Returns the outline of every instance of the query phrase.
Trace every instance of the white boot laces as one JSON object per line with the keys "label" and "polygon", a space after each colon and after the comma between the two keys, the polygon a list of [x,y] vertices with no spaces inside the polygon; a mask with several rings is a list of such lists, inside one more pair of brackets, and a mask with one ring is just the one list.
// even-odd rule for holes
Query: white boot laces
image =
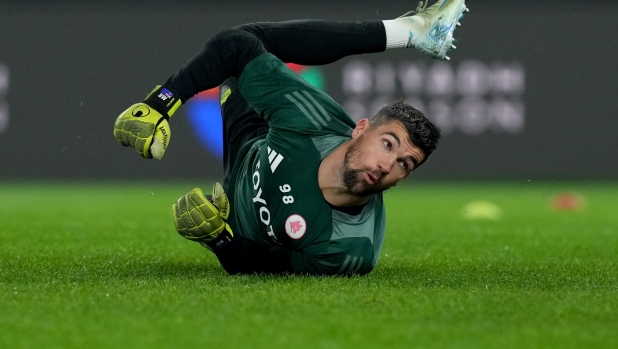
{"label": "white boot laces", "polygon": [[417,14],[424,11],[426,9],[428,2],[428,0],[425,0],[424,2],[421,0],[418,4],[416,10],[413,10],[406,13],[396,18],[400,18],[409,16]]}

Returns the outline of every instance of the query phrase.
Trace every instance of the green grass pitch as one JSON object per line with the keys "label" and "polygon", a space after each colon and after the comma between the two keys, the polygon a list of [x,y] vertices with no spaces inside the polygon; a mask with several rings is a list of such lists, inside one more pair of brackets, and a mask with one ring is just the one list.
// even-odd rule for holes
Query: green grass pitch
{"label": "green grass pitch", "polygon": [[[171,204],[196,183],[148,184],[54,184],[0,183],[0,348],[484,348],[618,348],[618,184],[606,183],[432,183],[408,181],[407,185],[387,192],[388,231],[379,266],[365,277],[227,276],[209,251],[176,235],[171,218]],[[463,207],[472,200],[490,200],[504,211],[501,220],[467,220],[462,217]],[[583,211],[552,211],[549,199],[565,190],[574,190],[587,199]],[[201,183],[202,188],[209,189],[211,184]]]}

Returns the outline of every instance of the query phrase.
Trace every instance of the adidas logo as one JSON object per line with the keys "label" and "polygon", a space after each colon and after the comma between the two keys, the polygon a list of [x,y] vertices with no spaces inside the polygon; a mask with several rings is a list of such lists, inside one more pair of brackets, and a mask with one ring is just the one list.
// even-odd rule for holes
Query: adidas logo
{"label": "adidas logo", "polygon": [[269,147],[268,148],[268,158],[270,166],[272,173],[274,173],[278,166],[284,158],[282,155],[278,153],[274,150]]}

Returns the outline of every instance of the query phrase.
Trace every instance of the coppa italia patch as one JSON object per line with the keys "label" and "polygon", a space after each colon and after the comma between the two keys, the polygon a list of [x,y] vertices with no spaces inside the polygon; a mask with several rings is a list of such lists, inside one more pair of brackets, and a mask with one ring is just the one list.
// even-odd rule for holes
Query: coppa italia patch
{"label": "coppa italia patch", "polygon": [[165,101],[168,99],[173,97],[173,93],[165,88],[162,88],[158,96],[158,97],[164,101]]}
{"label": "coppa italia patch", "polygon": [[293,239],[299,239],[305,234],[306,230],[306,223],[303,217],[297,214],[293,214],[286,219],[285,225],[285,229],[287,234]]}

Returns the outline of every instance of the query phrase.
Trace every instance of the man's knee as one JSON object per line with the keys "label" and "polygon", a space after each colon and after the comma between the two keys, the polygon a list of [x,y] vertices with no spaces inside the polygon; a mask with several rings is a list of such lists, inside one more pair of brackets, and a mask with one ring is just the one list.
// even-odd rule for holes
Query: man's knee
{"label": "man's knee", "polygon": [[209,40],[205,45],[213,45],[222,48],[228,48],[238,49],[251,48],[255,46],[257,47],[261,46],[261,41],[254,35],[248,31],[234,28],[222,31],[218,33]]}
{"label": "man's knee", "polygon": [[239,77],[246,65],[252,60],[263,53],[267,52],[262,43],[257,37],[246,31],[235,29],[228,29],[217,34],[210,39],[205,45],[205,51],[210,52],[216,52],[220,57],[221,62],[226,65],[236,64],[233,66],[228,66],[226,70],[230,70],[231,76]]}
{"label": "man's knee", "polygon": [[234,28],[234,29],[246,32],[254,36],[261,41],[266,51],[273,53],[276,48],[276,41],[269,32],[273,27],[273,23],[261,22],[254,22],[241,25]]}
{"label": "man's knee", "polygon": [[261,37],[260,33],[262,32],[262,26],[260,23],[254,22],[253,23],[249,23],[245,24],[232,28],[232,30],[238,30],[242,31],[247,32],[259,38]]}

